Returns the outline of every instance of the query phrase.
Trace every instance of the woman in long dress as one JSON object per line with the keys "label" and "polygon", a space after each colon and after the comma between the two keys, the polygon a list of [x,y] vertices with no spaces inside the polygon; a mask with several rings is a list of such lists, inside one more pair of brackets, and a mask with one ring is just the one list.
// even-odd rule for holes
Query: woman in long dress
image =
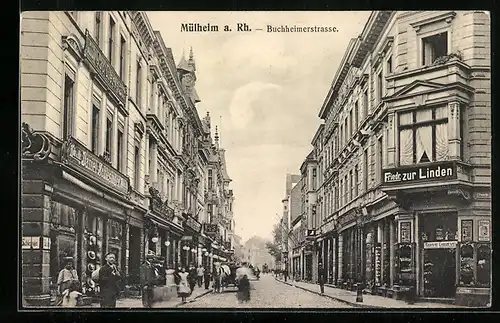
{"label": "woman in long dress", "polygon": [[178,285],[178,296],[181,297],[183,303],[186,303],[186,299],[190,294],[191,291],[189,286],[188,279],[188,275],[189,275],[186,271],[184,266],[178,274],[180,278],[180,281]]}

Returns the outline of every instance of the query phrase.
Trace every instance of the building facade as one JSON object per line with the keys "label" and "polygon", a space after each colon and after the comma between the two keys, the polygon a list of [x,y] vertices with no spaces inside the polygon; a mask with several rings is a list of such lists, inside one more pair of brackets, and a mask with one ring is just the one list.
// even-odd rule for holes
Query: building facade
{"label": "building facade", "polygon": [[204,185],[209,164],[211,135],[210,130],[197,113],[196,104],[200,101],[195,91],[196,69],[192,51],[187,62],[183,57],[176,68],[171,49],[166,47],[159,32],[153,30],[145,12],[31,12],[23,14],[21,28],[22,199],[22,262],[23,298],[26,305],[48,305],[55,294],[57,275],[64,265],[64,257],[73,257],[85,296],[92,297],[97,290],[89,274],[101,265],[106,252],[114,252],[127,284],[138,283],[138,269],[147,251],[151,250],[161,256],[168,266],[209,263],[213,257],[210,226],[213,222],[206,208]]}
{"label": "building facade", "polygon": [[460,304],[487,304],[491,289],[491,157],[490,42],[490,23],[488,15],[481,11],[438,11],[404,12],[379,11],[372,13],[361,35],[350,42],[319,115],[324,121],[322,149],[323,165],[322,202],[324,213],[319,238],[322,262],[328,264],[330,281],[344,288],[353,288],[353,283],[362,283],[367,291],[390,296],[412,287],[420,298],[448,298]]}

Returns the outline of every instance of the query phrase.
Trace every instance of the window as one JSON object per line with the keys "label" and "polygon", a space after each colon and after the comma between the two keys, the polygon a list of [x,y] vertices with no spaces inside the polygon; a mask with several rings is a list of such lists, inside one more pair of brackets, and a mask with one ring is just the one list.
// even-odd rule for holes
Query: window
{"label": "window", "polygon": [[94,24],[95,22],[94,29],[95,39],[99,47],[101,48],[102,44],[101,45],[102,26],[102,12],[98,11],[96,12],[95,13],[95,19]]}
{"label": "window", "polygon": [[138,190],[140,185],[140,152],[139,147],[135,146],[134,157],[134,185],[137,190]]}
{"label": "window", "polygon": [[383,158],[383,137],[379,137],[378,139],[377,148],[377,177],[379,183],[382,179]]}
{"label": "window", "polygon": [[141,87],[142,79],[141,81],[142,75],[142,69],[140,63],[141,62],[137,62],[136,71],[136,103],[140,108],[141,104]]}
{"label": "window", "polygon": [[399,116],[399,165],[405,165],[446,160],[448,156],[448,134],[447,125],[448,121],[447,112],[447,106],[438,107],[423,109],[402,113]]}
{"label": "window", "polygon": [[368,110],[369,112],[368,105],[369,104],[368,97],[368,90],[366,89],[363,94],[363,118],[366,118],[368,115]]}
{"label": "window", "polygon": [[123,148],[124,142],[123,138],[124,138],[123,130],[122,129],[118,129],[117,136],[117,170],[120,171],[122,170],[123,158]]}
{"label": "window", "polygon": [[120,64],[119,75],[122,80],[125,80],[125,76],[126,50],[126,42],[122,35],[121,37],[120,46]]}
{"label": "window", "polygon": [[114,59],[114,43],[115,25],[116,25],[112,17],[110,16],[109,26],[109,30],[108,49],[108,58],[111,64],[112,65],[113,65]]}
{"label": "window", "polygon": [[73,128],[74,99],[74,83],[73,79],[69,76],[65,74],[64,89],[64,103],[63,110],[64,108],[63,115],[63,128],[62,126],[63,134],[63,138],[67,138],[73,134],[72,128]]}
{"label": "window", "polygon": [[340,192],[340,206],[341,208],[344,204],[344,200],[343,202],[344,196],[344,191],[343,180],[340,180],[339,186]]}
{"label": "window", "polygon": [[212,189],[213,183],[213,172],[210,168],[208,171],[208,189]]}
{"label": "window", "polygon": [[364,186],[364,192],[368,191],[368,180],[369,176],[368,171],[369,173],[368,153],[368,149],[365,149],[364,151],[363,164],[364,162],[363,168],[363,172],[364,182],[363,180]]}
{"label": "window", "polygon": [[347,204],[348,200],[349,187],[348,184],[349,186],[348,179],[348,175],[345,175],[344,179],[343,183],[344,181],[344,204]]}
{"label": "window", "polygon": [[91,147],[92,151],[94,154],[98,154],[98,150],[99,130],[99,121],[100,111],[98,107],[94,103],[92,110],[92,119],[91,140]]}
{"label": "window", "polygon": [[112,140],[113,134],[112,136],[113,129],[113,125],[112,116],[108,116],[106,120],[106,139],[105,152],[105,156],[109,158],[111,155]]}
{"label": "window", "polygon": [[353,110],[351,109],[349,113],[350,126],[349,133],[349,137],[353,137],[352,136],[355,130],[355,126],[354,124],[355,120],[353,116]]}
{"label": "window", "polygon": [[344,135],[343,128],[343,124],[341,124],[340,127],[340,143],[342,148],[344,146],[344,142],[343,133]]}
{"label": "window", "polygon": [[447,32],[443,32],[432,36],[426,37],[422,39],[422,66],[434,64],[435,60],[448,54],[448,36]]}
{"label": "window", "polygon": [[387,73],[391,73],[393,72],[392,59],[392,55],[390,55],[387,61]]}
{"label": "window", "polygon": [[312,173],[312,178],[313,176],[312,183],[312,190],[316,190],[317,184],[316,186],[317,176],[317,172],[316,168],[313,168]]}
{"label": "window", "polygon": [[355,165],[354,174],[354,197],[357,197],[358,195],[358,186],[359,174],[358,165]]}
{"label": "window", "polygon": [[380,102],[383,96],[383,82],[382,71],[380,71],[377,76],[377,103],[381,103]]}
{"label": "window", "polygon": [[334,209],[335,211],[338,210],[339,206],[339,189],[336,185],[334,188]]}
{"label": "window", "polygon": [[356,133],[358,129],[359,120],[358,118],[359,114],[358,116],[359,111],[358,106],[358,101],[356,101],[354,107],[354,112],[353,129],[354,133]]}
{"label": "window", "polygon": [[349,200],[351,200],[355,198],[354,190],[355,182],[354,177],[354,173],[352,169],[351,169],[349,173],[350,177],[350,186],[351,184],[350,191],[350,195]]}
{"label": "window", "polygon": [[348,136],[348,123],[347,116],[344,121],[344,145],[346,145],[348,141],[349,137]]}

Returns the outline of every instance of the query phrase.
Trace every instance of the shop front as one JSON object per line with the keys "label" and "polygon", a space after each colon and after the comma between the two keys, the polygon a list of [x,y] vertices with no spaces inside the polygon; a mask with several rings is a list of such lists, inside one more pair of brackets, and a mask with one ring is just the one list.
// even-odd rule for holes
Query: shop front
{"label": "shop front", "polygon": [[321,239],[321,247],[322,251],[320,259],[324,269],[325,273],[326,282],[333,285],[336,281],[335,258],[335,249],[336,245],[334,235],[335,237],[335,228],[333,218],[325,223],[321,229],[323,233]]}
{"label": "shop front", "polygon": [[[92,298],[98,290],[96,284],[91,280],[90,273],[104,263],[104,255],[108,252],[115,252],[117,259],[117,265],[122,273],[127,273],[130,250],[130,227],[134,206],[129,197],[129,187],[128,178],[91,152],[71,137],[61,146],[59,159],[53,163],[34,162],[30,160],[23,160],[22,249],[23,298],[26,305],[46,306],[55,299],[58,272],[64,267],[64,258],[72,256],[86,301]],[[140,228],[140,215],[139,220],[133,223]]]}
{"label": "shop front", "polygon": [[291,276],[294,280],[298,281],[301,279],[301,275],[300,256],[300,247],[296,247],[298,248],[294,248],[292,252],[292,271]]}
{"label": "shop front", "polygon": [[217,224],[207,223],[203,223],[203,234],[207,237],[205,245],[207,250],[205,253],[207,258],[206,259],[206,265],[208,265],[211,272],[213,269],[213,257],[216,250],[213,246],[214,246],[218,236],[219,236],[219,228]]}
{"label": "shop front", "polygon": [[192,215],[186,213],[184,216],[185,219],[183,223],[185,235],[182,239],[184,244],[183,248],[185,256],[185,261],[184,265],[188,267],[189,265],[198,266],[199,254],[201,254],[200,243],[199,239],[201,232],[202,225],[194,219]]}
{"label": "shop front", "polygon": [[342,288],[352,290],[356,283],[360,283],[362,279],[362,264],[363,254],[361,248],[361,238],[363,231],[361,220],[361,215],[359,209],[352,209],[348,211],[337,220],[337,228],[339,237],[338,248],[338,252],[336,256],[338,260],[338,266],[336,269],[339,278],[337,285]]}
{"label": "shop front", "polygon": [[397,225],[397,238],[395,284],[409,288],[413,287],[417,296],[428,300],[436,299],[463,305],[485,306],[490,300],[491,264],[490,259],[491,249],[490,228],[491,214],[489,194],[488,190],[473,192],[466,184],[470,177],[470,169],[459,162],[441,162],[411,168],[405,167],[404,173],[417,174],[402,183],[395,174],[404,172],[392,169],[383,171],[390,174],[383,177],[390,180],[384,184],[383,188],[402,208],[395,217]]}

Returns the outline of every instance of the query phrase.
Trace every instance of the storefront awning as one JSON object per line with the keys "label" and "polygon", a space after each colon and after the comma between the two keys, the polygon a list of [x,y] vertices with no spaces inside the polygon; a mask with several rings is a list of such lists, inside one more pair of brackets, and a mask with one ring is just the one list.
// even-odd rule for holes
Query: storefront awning
{"label": "storefront awning", "polygon": [[172,232],[182,236],[184,232],[182,227],[179,226],[172,222],[165,220],[161,219],[161,220],[156,218],[156,217],[149,216],[148,218],[155,224],[159,226],[161,228],[169,230]]}

